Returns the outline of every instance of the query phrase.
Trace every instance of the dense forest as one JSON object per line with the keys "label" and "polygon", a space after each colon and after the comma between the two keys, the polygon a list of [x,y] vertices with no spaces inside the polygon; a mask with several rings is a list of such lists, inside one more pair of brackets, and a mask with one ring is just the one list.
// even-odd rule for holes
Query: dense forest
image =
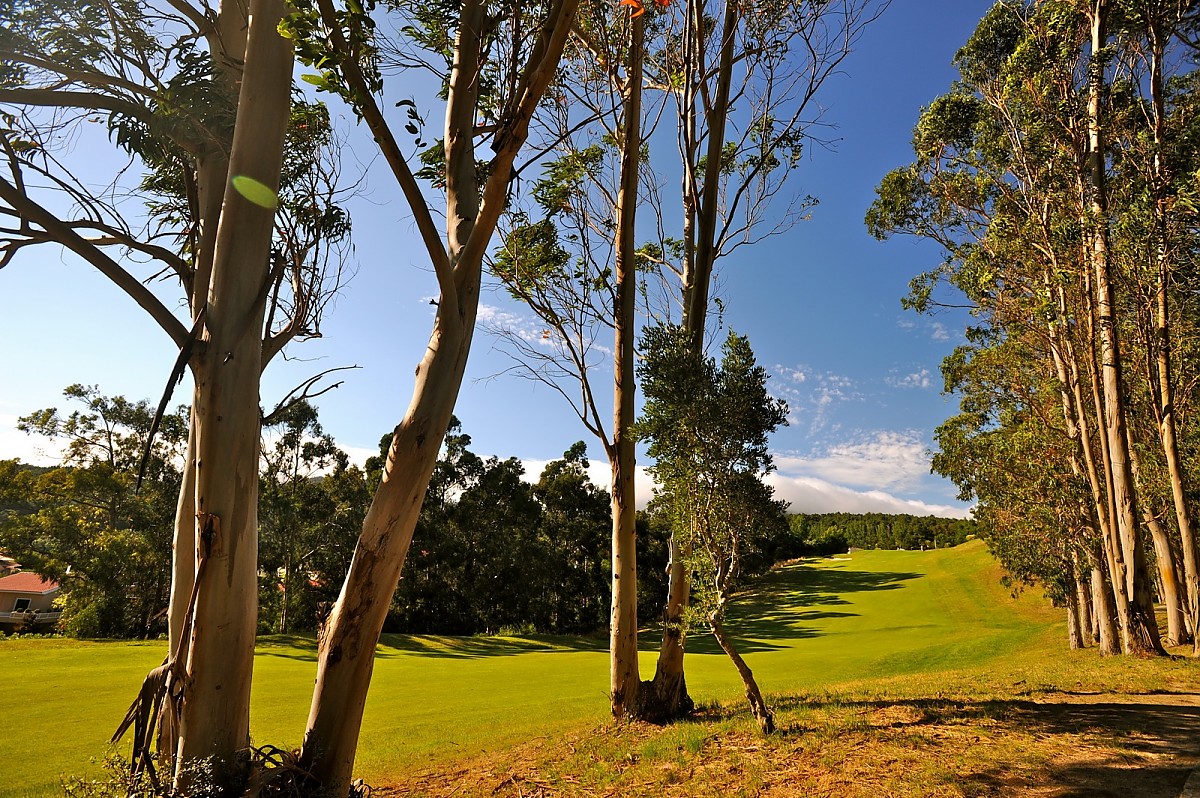
{"label": "dense forest", "polygon": [[[530,632],[598,635],[609,622],[611,560],[609,495],[588,480],[586,446],[577,442],[532,481],[516,459],[484,458],[470,451],[471,437],[453,422],[427,492],[410,557],[392,600],[385,629],[394,632],[456,634]],[[170,570],[171,549],[168,531],[179,477],[169,443],[178,446],[185,410],[170,415],[140,489],[135,484],[151,413],[147,403],[101,396],[95,388],[70,386],[65,397],[83,408],[65,414],[50,408],[22,418],[22,428],[66,443],[66,462],[56,469],[0,460],[0,551],[31,570],[62,581],[62,632],[77,637],[153,637],[166,633],[167,588],[162,576]],[[353,466],[321,427],[315,407],[303,401],[272,417],[264,442],[260,489],[259,634],[313,632],[334,600],[391,436],[363,469]],[[901,515],[795,514],[755,527],[740,555],[742,574],[753,577],[782,560],[867,548],[945,547],[964,541],[974,528],[970,521]],[[660,502],[638,514],[640,604],[653,607],[665,600],[669,521]]]}
{"label": "dense forest", "polygon": [[845,552],[852,548],[921,550],[929,548],[941,548],[959,545],[976,534],[976,523],[971,520],[901,514],[868,513],[864,514],[838,513],[820,514],[795,514],[790,517],[791,533],[801,544],[796,556],[805,556],[813,554]]}

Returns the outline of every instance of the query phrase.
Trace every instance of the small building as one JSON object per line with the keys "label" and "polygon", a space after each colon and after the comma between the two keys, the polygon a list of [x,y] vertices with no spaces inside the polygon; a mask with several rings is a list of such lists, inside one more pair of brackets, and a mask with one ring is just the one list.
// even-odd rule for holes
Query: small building
{"label": "small building", "polygon": [[53,609],[53,603],[60,591],[60,584],[32,572],[21,572],[0,578],[0,631],[6,632],[36,630],[44,631],[60,620],[61,612]]}

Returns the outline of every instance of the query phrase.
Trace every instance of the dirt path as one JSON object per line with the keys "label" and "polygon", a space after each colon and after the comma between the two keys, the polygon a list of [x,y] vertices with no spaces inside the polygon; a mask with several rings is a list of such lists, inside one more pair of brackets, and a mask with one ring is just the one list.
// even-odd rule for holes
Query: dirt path
{"label": "dirt path", "polygon": [[1179,798],[1193,770],[1200,766],[1200,693],[1174,693],[1139,695],[1085,694],[1055,693],[1019,706],[1017,712],[1048,733],[1069,733],[1098,728],[1108,729],[1127,754],[1084,752],[1072,757],[1056,759],[1052,765],[1052,787],[1039,788],[1026,794],[1041,796],[1092,798]]}

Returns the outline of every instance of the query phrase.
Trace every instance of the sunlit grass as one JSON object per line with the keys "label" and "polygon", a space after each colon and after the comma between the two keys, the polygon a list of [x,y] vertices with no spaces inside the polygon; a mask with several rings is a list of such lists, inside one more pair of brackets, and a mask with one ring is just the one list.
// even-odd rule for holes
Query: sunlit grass
{"label": "sunlit grass", "polygon": [[[1033,590],[1015,599],[999,582],[1000,572],[980,543],[926,552],[856,552],[853,557],[799,563],[770,574],[743,597],[730,622],[747,660],[786,724],[813,731],[815,746],[823,733],[853,734],[853,724],[832,708],[882,699],[981,699],[991,695],[1028,695],[1047,690],[1171,690],[1195,682],[1194,662],[1174,661],[1149,664],[1066,651],[1064,620]],[[385,636],[380,647],[362,731],[357,771],[370,782],[386,782],[395,774],[499,751],[519,743],[602,727],[607,713],[607,657],[603,638],[465,638]],[[0,798],[52,795],[62,777],[87,771],[89,760],[103,757],[106,742],[146,672],[164,656],[163,643],[92,643],[58,640],[0,640],[0,710],[11,732],[0,752]],[[314,640],[291,637],[261,639],[257,655],[251,731],[256,742],[287,746],[300,744],[316,668]],[[657,763],[666,779],[721,732],[749,722],[724,710],[720,720],[676,725],[646,739],[634,753],[639,760]],[[709,638],[697,635],[689,642],[688,685],[695,699],[713,705],[736,706],[742,690],[735,671]],[[596,784],[617,783],[618,777],[605,762],[622,760],[630,741],[613,736],[613,751],[573,763],[583,771],[572,776]],[[650,632],[643,636],[642,677],[651,676],[657,640]]]}

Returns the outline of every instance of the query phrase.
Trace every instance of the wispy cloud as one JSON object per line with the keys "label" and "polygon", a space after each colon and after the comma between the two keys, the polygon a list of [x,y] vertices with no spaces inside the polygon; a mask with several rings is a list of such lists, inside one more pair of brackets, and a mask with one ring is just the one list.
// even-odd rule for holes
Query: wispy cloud
{"label": "wispy cloud", "polygon": [[791,476],[775,473],[768,476],[766,481],[775,488],[777,498],[787,500],[790,504],[790,513],[824,513],[835,512],[858,513],[874,512],[887,513],[903,513],[920,516],[932,515],[956,518],[968,518],[971,510],[960,506],[936,504],[914,499],[906,499],[881,490],[860,491],[815,477]]}
{"label": "wispy cloud", "polygon": [[808,421],[810,434],[830,427],[831,412],[837,404],[862,399],[855,383],[851,378],[831,372],[819,372],[802,365],[791,367],[776,364],[772,370],[779,380],[771,382],[768,386],[774,395],[786,401],[789,406],[789,424],[798,425],[801,419]]}
{"label": "wispy cloud", "polygon": [[777,364],[774,367],[774,372],[788,381],[799,384],[808,381],[808,374],[801,368],[793,368]]}
{"label": "wispy cloud", "polygon": [[877,431],[866,437],[832,445],[821,451],[806,455],[782,455],[775,458],[780,473],[786,476],[814,478],[832,483],[876,490],[914,488],[929,472],[929,459],[925,445],[916,432]]}
{"label": "wispy cloud", "polygon": [[932,383],[932,376],[930,371],[925,368],[921,368],[916,371],[902,376],[895,372],[885,378],[885,383],[891,387],[900,388],[908,388],[927,389],[931,387]]}
{"label": "wispy cloud", "polygon": [[939,322],[933,322],[931,325],[931,338],[936,341],[948,341],[950,338],[950,334],[945,325]]}

